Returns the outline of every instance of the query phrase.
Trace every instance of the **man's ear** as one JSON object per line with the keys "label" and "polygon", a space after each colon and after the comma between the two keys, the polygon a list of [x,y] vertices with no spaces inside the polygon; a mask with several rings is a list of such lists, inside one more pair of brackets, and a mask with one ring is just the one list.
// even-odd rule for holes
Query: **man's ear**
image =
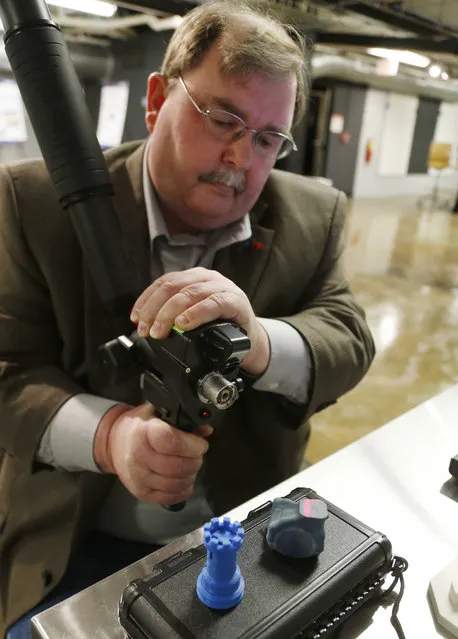
{"label": "man's ear", "polygon": [[164,76],[157,72],[154,72],[148,77],[146,102],[145,119],[146,126],[149,132],[152,133],[159,111],[163,104],[166,98],[166,94],[167,82]]}

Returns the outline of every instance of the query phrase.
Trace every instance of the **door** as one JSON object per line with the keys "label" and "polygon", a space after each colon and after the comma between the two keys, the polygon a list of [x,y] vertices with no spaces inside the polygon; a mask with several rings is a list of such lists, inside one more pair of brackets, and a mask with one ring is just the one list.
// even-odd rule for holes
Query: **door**
{"label": "door", "polygon": [[355,175],[366,93],[366,88],[354,85],[335,85],[333,90],[331,114],[329,121],[329,133],[326,154],[325,176],[333,181],[334,186],[348,195],[352,196]]}
{"label": "door", "polygon": [[305,157],[305,169],[304,174],[311,176],[324,176],[324,169],[325,155],[328,133],[329,116],[332,97],[332,91],[329,87],[328,89],[315,89],[311,91],[306,120],[307,126]]}
{"label": "door", "polygon": [[442,103],[438,100],[421,97],[419,103],[417,117],[414,133],[408,174],[428,174],[428,161],[430,145],[433,141],[438,121],[441,104]]}

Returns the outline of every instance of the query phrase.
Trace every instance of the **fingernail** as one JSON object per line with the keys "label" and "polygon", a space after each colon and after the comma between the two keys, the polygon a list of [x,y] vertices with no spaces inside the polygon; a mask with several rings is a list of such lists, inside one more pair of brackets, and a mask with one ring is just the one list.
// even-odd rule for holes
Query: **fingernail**
{"label": "fingernail", "polygon": [[163,323],[158,321],[155,321],[152,326],[150,330],[150,336],[155,339],[158,339],[161,335],[163,331]]}
{"label": "fingernail", "polygon": [[136,323],[137,322],[139,318],[139,314],[137,310],[133,309],[130,315],[130,320],[134,323]]}
{"label": "fingernail", "polygon": [[148,333],[148,327],[146,323],[142,321],[140,321],[137,328],[137,332],[140,337],[147,337]]}
{"label": "fingernail", "polygon": [[200,429],[198,432],[198,434],[200,434],[205,437],[209,437],[214,431],[214,429],[212,426],[208,425],[204,425],[199,427]]}

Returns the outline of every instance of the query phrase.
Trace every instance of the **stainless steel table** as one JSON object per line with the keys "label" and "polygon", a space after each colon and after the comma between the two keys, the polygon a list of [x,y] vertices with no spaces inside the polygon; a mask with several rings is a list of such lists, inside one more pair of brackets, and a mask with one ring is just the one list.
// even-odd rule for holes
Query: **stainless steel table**
{"label": "stainless steel table", "polygon": [[[447,635],[436,628],[428,605],[427,591],[430,580],[458,555],[458,491],[449,479],[448,468],[450,457],[458,453],[458,385],[428,401],[358,441],[231,512],[230,516],[242,521],[250,510],[275,497],[285,495],[298,486],[309,487],[372,527],[384,533],[392,541],[394,552],[409,560],[409,568],[405,575],[406,588],[399,615],[407,639],[427,639]],[[196,531],[33,618],[33,638],[60,639],[123,639],[123,632],[117,621],[116,610],[122,591],[131,579],[148,574],[155,564],[178,551],[190,548],[201,542],[201,531]],[[379,607],[369,617],[362,612],[347,623],[341,638],[393,639],[396,635],[389,622],[391,608]]]}

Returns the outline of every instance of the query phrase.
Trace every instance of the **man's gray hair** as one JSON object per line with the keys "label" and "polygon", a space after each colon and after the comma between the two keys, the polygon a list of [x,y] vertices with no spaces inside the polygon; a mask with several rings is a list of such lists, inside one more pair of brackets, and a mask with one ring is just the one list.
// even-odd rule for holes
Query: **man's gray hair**
{"label": "man's gray hair", "polygon": [[187,14],[171,38],[163,62],[161,72],[168,80],[174,80],[186,71],[198,67],[211,47],[215,44],[220,48],[220,71],[225,76],[264,74],[275,79],[285,79],[295,73],[297,84],[294,123],[297,124],[303,117],[306,106],[308,90],[306,55],[304,38],[291,26],[283,25],[278,21],[251,8],[246,4],[218,0],[214,2],[207,2]]}

